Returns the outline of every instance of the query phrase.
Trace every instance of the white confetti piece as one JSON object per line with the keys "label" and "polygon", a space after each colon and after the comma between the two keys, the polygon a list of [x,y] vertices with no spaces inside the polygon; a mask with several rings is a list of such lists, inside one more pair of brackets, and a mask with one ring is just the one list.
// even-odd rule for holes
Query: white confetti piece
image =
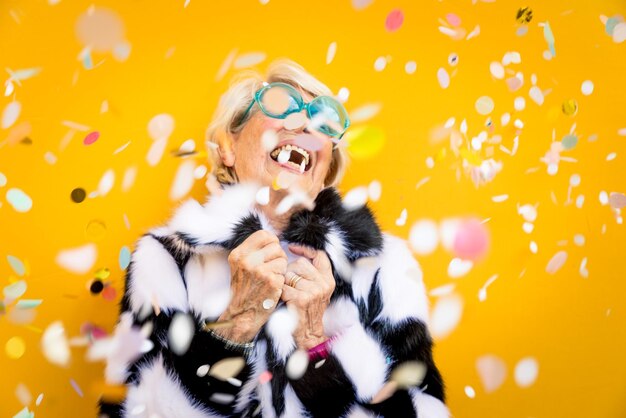
{"label": "white confetti piece", "polygon": [[541,106],[544,102],[544,97],[543,93],[540,88],[536,86],[532,86],[529,91],[529,96],[537,105]]}
{"label": "white confetti piece", "polygon": [[172,320],[168,332],[168,336],[169,346],[172,351],[178,355],[182,355],[186,353],[191,343],[195,329],[193,319],[187,314],[177,313]]}
{"label": "white confetti piece", "polygon": [[98,187],[98,194],[103,197],[109,193],[112,188],[114,184],[115,178],[115,174],[113,169],[108,169],[103,175],[99,182]]}
{"label": "white confetti piece", "polygon": [[607,192],[605,191],[601,191],[599,194],[599,200],[601,204],[602,205],[604,206],[608,204],[609,202],[609,196]]}
{"label": "white confetti piece", "polygon": [[497,274],[491,276],[479,290],[478,297],[480,302],[484,302],[487,298],[487,288],[498,278]]}
{"label": "white confetti piece", "polygon": [[473,399],[475,398],[475,391],[473,387],[471,386],[465,386],[464,389],[464,391],[466,395],[468,398]]}
{"label": "white confetti piece", "polygon": [[307,369],[309,362],[309,357],[307,352],[301,349],[298,349],[291,355],[287,361],[286,368],[286,373],[289,378],[295,380],[299,379],[303,376]]}
{"label": "white confetti piece", "polygon": [[480,26],[478,25],[476,25],[472,31],[467,35],[466,40],[469,40],[479,35],[480,33]]}
{"label": "white confetti piece", "polygon": [[583,207],[585,197],[583,196],[585,195],[578,195],[575,202],[577,208],[579,208],[579,209]]}
{"label": "white confetti piece", "polygon": [[235,395],[226,393],[213,393],[210,398],[210,401],[225,405],[228,404],[232,403],[235,399]]}
{"label": "white confetti piece", "polygon": [[404,226],[406,222],[407,218],[407,208],[403,209],[399,217],[396,219],[395,224],[398,226]]}
{"label": "white confetti piece", "polygon": [[97,248],[95,244],[87,244],[83,246],[60,251],[57,255],[55,260],[58,265],[71,272],[77,274],[85,274],[91,270],[97,258]]}
{"label": "white confetti piece", "polygon": [[367,203],[368,197],[368,188],[364,186],[360,186],[352,189],[347,192],[344,197],[342,203],[343,207],[348,211],[357,209],[363,206]]}
{"label": "white confetti piece", "polygon": [[63,324],[59,321],[57,321],[52,323],[47,327],[42,336],[41,343],[42,350],[44,355],[49,362],[61,366],[66,366],[69,364],[70,356],[70,351]]}
{"label": "white confetti piece", "polygon": [[492,201],[498,203],[508,200],[509,196],[508,194],[504,194],[500,195],[497,195],[492,197]]}
{"label": "white confetti piece", "polygon": [[130,189],[134,184],[138,170],[136,166],[132,166],[128,168],[127,168],[124,174],[121,187],[123,192],[126,192],[130,190]]}
{"label": "white confetti piece", "polygon": [[383,106],[379,103],[370,103],[372,104],[367,104],[359,107],[351,112],[350,115],[351,122],[355,123],[358,122],[363,122],[372,118],[377,115],[380,111]]}
{"label": "white confetti piece", "polygon": [[13,101],[6,105],[2,115],[1,125],[2,129],[6,129],[12,126],[18,118],[20,114],[21,110],[21,104],[17,101]]}
{"label": "white confetti piece", "polygon": [[617,153],[613,152],[612,152],[608,154],[606,158],[606,161],[611,161],[613,160],[617,157]]}
{"label": "white confetti piece", "polygon": [[581,91],[583,95],[588,96],[592,94],[594,90],[594,84],[593,82],[589,80],[584,80],[581,86]]}
{"label": "white confetti piece", "polygon": [[52,165],[56,164],[57,160],[57,157],[52,152],[48,151],[44,154],[44,159],[48,164]]}
{"label": "white confetti piece", "polygon": [[382,190],[382,185],[380,181],[376,180],[373,180],[368,186],[368,195],[370,200],[375,202],[379,200],[381,196]]}
{"label": "white confetti piece", "polygon": [[409,243],[414,252],[420,255],[427,255],[433,252],[437,247],[439,239],[437,224],[433,221],[428,219],[424,219],[416,222],[412,226],[409,235]]}
{"label": "white confetti piece", "polygon": [[576,234],[574,237],[574,241],[575,245],[580,246],[584,246],[585,244],[585,236],[582,234]]}
{"label": "white confetti piece", "polygon": [[30,211],[33,205],[33,201],[25,192],[18,188],[11,188],[7,190],[6,195],[7,200],[16,211],[22,213]]}
{"label": "white confetti piece", "polygon": [[621,22],[614,26],[612,38],[615,43],[621,43],[625,41],[626,41],[626,23],[622,22]]}
{"label": "white confetti piece", "polygon": [[20,298],[27,290],[27,284],[24,280],[20,280],[4,287],[3,289],[3,293],[6,298],[13,300]]}
{"label": "white confetti piece", "polygon": [[618,128],[617,134],[620,136],[626,136],[626,128],[620,128],[619,130]]}
{"label": "white confetti piece", "polygon": [[523,205],[518,207],[518,214],[519,214],[523,217],[525,221],[530,222],[534,222],[537,218],[537,210],[536,206],[529,204],[525,204]]}
{"label": "white confetti piece", "polygon": [[506,52],[503,57],[502,62],[502,64],[506,66],[512,63],[513,64],[520,64],[521,62],[521,56],[519,52],[514,51],[512,52]]}
{"label": "white confetti piece", "polygon": [[456,287],[455,283],[451,283],[446,285],[440,286],[429,291],[429,296],[434,297],[440,297],[452,294]]}
{"label": "white confetti piece", "polygon": [[348,100],[350,93],[349,89],[345,88],[347,87],[343,87],[339,89],[339,90],[336,97],[339,102],[344,103]]}
{"label": "white confetti piece", "polygon": [[191,190],[194,184],[195,180],[194,176],[195,162],[194,160],[187,160],[180,165],[177,171],[171,188],[169,198],[174,201],[178,200],[186,196]]}
{"label": "white confetti piece", "polygon": [[589,275],[589,273],[587,269],[587,257],[584,257],[581,262],[579,269],[579,273],[581,276],[582,277],[586,279]]}
{"label": "white confetti piece", "polygon": [[497,79],[503,79],[505,75],[505,70],[501,63],[496,61],[494,61],[490,63],[490,72],[493,77]]}
{"label": "white confetti piece", "polygon": [[478,113],[484,116],[489,115],[494,109],[494,103],[493,99],[487,96],[481,96],[483,97],[479,97],[475,103],[475,108]]}
{"label": "white confetti piece", "polygon": [[546,267],[546,272],[553,275],[559,271],[566,261],[568,256],[567,252],[562,250],[563,251],[559,251],[551,258]]}
{"label": "white confetti piece", "polygon": [[537,254],[538,250],[538,246],[536,242],[535,241],[531,241],[529,246],[530,248],[531,253],[536,254]]}
{"label": "white confetti piece", "polygon": [[113,155],[115,155],[121,152],[127,148],[130,145],[131,141],[129,141],[124,144],[116,149],[113,153]]}
{"label": "white confetti piece", "polygon": [[261,205],[266,205],[269,203],[270,199],[270,190],[269,186],[264,186],[266,187],[261,187],[256,194],[256,202]]}
{"label": "white confetti piece", "polygon": [[44,395],[42,392],[41,394],[39,394],[36,400],[36,406],[39,406],[41,403],[43,399]]}
{"label": "white confetti piece", "polygon": [[237,48],[233,48],[235,49],[231,50],[225,59],[220,66],[215,78],[215,81],[220,81],[228,71],[237,54],[238,50]]}
{"label": "white confetti piece", "polygon": [[520,96],[521,97],[516,97],[514,100],[514,109],[517,111],[522,111],[524,110],[526,106],[526,102],[524,98]]}
{"label": "white confetti piece", "polygon": [[500,358],[494,355],[485,355],[478,358],[476,362],[476,367],[480,378],[486,393],[491,393],[498,389],[505,381],[507,373],[506,363]]}
{"label": "white confetti piece", "polygon": [[449,277],[454,278],[459,278],[465,276],[470,271],[473,266],[473,262],[470,260],[463,260],[459,258],[453,258],[449,263],[447,272]]}
{"label": "white confetti piece", "polygon": [[441,87],[444,89],[448,88],[450,84],[450,77],[448,73],[445,68],[442,67],[438,69],[437,74],[437,79]]}
{"label": "white confetti piece", "polygon": [[431,313],[431,317],[430,321],[433,337],[437,339],[442,339],[449,335],[456,327],[461,319],[463,308],[463,301],[460,296],[454,294],[440,298],[436,303]]}
{"label": "white confetti piece", "polygon": [[337,42],[331,42],[328,48],[326,58],[326,64],[330,64],[333,60],[335,56],[337,48]]}
{"label": "white confetti piece", "polygon": [[417,68],[417,65],[415,61],[408,61],[405,65],[405,72],[410,75],[415,73]]}
{"label": "white confetti piece", "polygon": [[153,141],[157,141],[169,138],[173,132],[175,123],[174,118],[170,115],[165,113],[156,115],[150,120],[147,127],[149,135]]}
{"label": "white confetti piece", "polygon": [[208,364],[206,364],[199,367],[198,368],[196,372],[196,375],[199,377],[205,377],[209,371],[210,367]]}
{"label": "white confetti piece", "polygon": [[536,359],[532,357],[528,357],[519,361],[515,367],[514,373],[514,377],[516,384],[520,387],[524,388],[533,385],[536,380],[538,375],[539,367],[538,363]]}
{"label": "white confetti piece", "polygon": [[147,162],[151,166],[156,166],[160,161],[164,153],[165,149],[167,145],[167,138],[157,140],[152,143],[146,157]]}
{"label": "white confetti piece", "polygon": [[251,52],[253,53],[248,53],[238,56],[234,62],[233,67],[236,69],[240,69],[249,67],[262,63],[266,58],[266,54],[262,52]]}

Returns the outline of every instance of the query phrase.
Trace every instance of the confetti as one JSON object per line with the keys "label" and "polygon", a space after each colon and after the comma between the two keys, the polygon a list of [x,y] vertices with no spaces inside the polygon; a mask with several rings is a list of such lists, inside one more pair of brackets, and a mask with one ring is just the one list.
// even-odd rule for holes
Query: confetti
{"label": "confetti", "polygon": [[3,291],[4,297],[13,300],[20,298],[26,291],[27,289],[27,284],[23,279],[11,284],[4,287]]}
{"label": "confetti", "polygon": [[599,200],[602,206],[609,204],[609,196],[607,192],[605,191],[601,191],[599,194]]}
{"label": "confetti", "polygon": [[157,141],[169,138],[173,132],[175,123],[174,119],[171,115],[163,113],[164,114],[159,114],[152,117],[147,126],[148,132],[153,141]]}
{"label": "confetti", "polygon": [[44,356],[48,361],[56,365],[62,366],[66,366],[69,364],[70,356],[70,351],[63,324],[59,321],[55,321],[48,326],[42,335],[41,346]]}
{"label": "confetti", "polygon": [[621,43],[625,41],[626,39],[626,23],[621,22],[621,23],[616,24],[613,30],[612,36],[615,43]]}
{"label": "confetti", "polygon": [[536,242],[535,241],[531,241],[529,245],[531,253],[536,254],[537,254],[538,250],[538,246]]}
{"label": "confetti", "polygon": [[522,97],[516,97],[514,101],[514,107],[516,111],[522,111],[525,109],[526,103],[524,98]]}
{"label": "confetti", "polygon": [[377,115],[380,111],[383,106],[379,103],[370,103],[372,104],[367,104],[357,108],[350,112],[350,118],[352,123],[361,122],[367,121]]}
{"label": "confetti", "polygon": [[123,192],[127,192],[131,189],[135,182],[138,170],[136,166],[132,166],[127,168],[124,174],[121,187]]}
{"label": "confetti", "polygon": [[186,353],[191,343],[195,328],[193,320],[189,315],[181,313],[177,313],[172,320],[168,332],[168,338],[169,346],[174,353],[178,355],[182,355]]}
{"label": "confetti", "polygon": [[565,136],[564,136],[560,143],[563,145],[563,149],[568,150],[572,149],[577,145],[578,141],[578,137],[575,135],[570,134]]}
{"label": "confetti", "polygon": [[221,404],[228,404],[232,403],[235,399],[235,395],[224,393],[213,393],[209,399],[210,401],[215,402]]}
{"label": "confetti", "polygon": [[199,367],[198,368],[196,372],[196,375],[201,378],[206,376],[208,374],[210,367],[208,364],[206,364]]}
{"label": "confetti", "polygon": [[80,188],[75,188],[77,189],[73,189],[70,196],[72,201],[76,203],[80,203],[85,200],[86,196],[86,192],[84,189]]}
{"label": "confetti", "polygon": [[20,337],[16,336],[11,338],[6,342],[5,347],[5,352],[8,357],[15,360],[20,359],[24,355],[26,348],[25,341]]}
{"label": "confetti", "polygon": [[32,396],[27,386],[22,383],[18,383],[17,387],[15,392],[16,396],[22,405],[29,405],[32,401]]}
{"label": "confetti", "polygon": [[487,289],[498,277],[497,273],[496,275],[491,276],[481,288],[479,291],[478,297],[480,302],[484,302],[487,298]]}
{"label": "confetti", "polygon": [[177,171],[171,188],[169,198],[174,201],[178,200],[186,196],[191,190],[195,181],[194,175],[195,161],[191,160],[188,160],[181,163]]}
{"label": "confetti", "polygon": [[498,203],[508,200],[509,196],[508,194],[504,194],[500,195],[497,195],[492,197],[492,201]]}
{"label": "confetti", "polygon": [[589,273],[586,266],[587,266],[587,257],[584,257],[581,262],[579,269],[579,273],[581,276],[582,277],[586,279],[589,275]]}
{"label": "confetti", "polygon": [[450,83],[450,77],[448,73],[445,69],[446,68],[439,68],[437,72],[437,79],[441,87],[444,89],[448,88]]}
{"label": "confetti", "polygon": [[555,39],[551,28],[549,22],[545,22],[543,29],[543,31],[544,37],[548,45],[552,57],[556,56],[555,47]]}
{"label": "confetti", "polygon": [[455,66],[458,64],[459,60],[458,55],[455,53],[451,53],[448,57],[448,61],[449,65],[454,66]]}
{"label": "confetti", "polygon": [[482,97],[478,98],[475,104],[476,111],[480,114],[484,116],[489,115],[494,109],[494,104],[493,99],[487,96],[480,96]]}
{"label": "confetti", "polygon": [[464,391],[467,397],[471,399],[474,399],[476,394],[474,388],[471,386],[465,386],[464,389]]}
{"label": "confetti", "polygon": [[494,355],[485,355],[478,358],[476,362],[476,367],[480,378],[486,393],[491,393],[498,389],[505,381],[507,374],[506,364],[502,359]]}
{"label": "confetti", "polygon": [[230,358],[226,358],[219,361],[212,366],[209,372],[209,375],[216,378],[221,380],[226,381],[230,378],[237,376],[243,369],[245,365],[245,359],[242,357],[232,357]]}
{"label": "confetti", "polygon": [[609,153],[606,158],[606,161],[612,161],[617,157],[617,153],[613,152],[611,153]]}
{"label": "confetti", "polygon": [[33,205],[33,201],[25,192],[18,188],[9,188],[6,193],[6,198],[16,212],[24,213],[30,211]]}
{"label": "confetti", "polygon": [[124,40],[125,41],[118,42],[113,48],[112,54],[114,58],[118,61],[123,62],[127,60],[131,52],[131,45],[128,41]]}
{"label": "confetti", "polygon": [[407,208],[403,209],[399,217],[396,219],[395,224],[398,226],[404,226],[406,222],[407,216],[407,211],[406,209]]}
{"label": "confetti", "polygon": [[342,200],[342,204],[345,209],[349,211],[357,209],[364,206],[367,202],[368,198],[368,188],[364,186],[360,186],[352,189],[347,192]]}
{"label": "confetti", "polygon": [[409,244],[414,252],[420,255],[427,255],[433,252],[437,247],[439,240],[439,236],[437,224],[433,221],[428,219],[424,219],[416,222],[412,226],[409,235]]}
{"label": "confetti", "polygon": [[7,184],[7,180],[6,176],[2,173],[0,173],[0,187],[2,187],[6,185]]}
{"label": "confetti", "polygon": [[34,412],[29,411],[28,407],[25,407],[15,415],[14,414],[13,418],[34,418]]}
{"label": "confetti", "polygon": [[435,304],[432,310],[430,324],[433,337],[437,339],[442,339],[449,335],[456,327],[461,319],[463,308],[463,301],[460,296],[453,294],[440,298]]}
{"label": "confetti", "polygon": [[7,259],[9,263],[9,264],[15,273],[19,276],[23,276],[26,272],[26,268],[24,264],[20,259],[16,257],[11,255],[7,255]]}
{"label": "confetti", "polygon": [[270,382],[273,376],[272,373],[266,370],[260,374],[259,377],[259,382],[260,384],[264,384]]}
{"label": "confetti", "polygon": [[112,188],[114,184],[115,180],[115,174],[113,169],[109,169],[104,173],[99,182],[98,187],[98,195],[103,196],[107,195]]}
{"label": "confetti", "polygon": [[417,65],[415,61],[408,61],[405,65],[405,72],[408,74],[414,74],[417,68]]}
{"label": "confetti", "polygon": [[391,374],[390,380],[397,383],[397,387],[403,389],[408,389],[412,387],[416,387],[420,385],[426,376],[427,368],[424,363],[417,361],[406,361],[396,367]]}
{"label": "confetti", "polygon": [[97,258],[97,247],[93,244],[86,244],[86,245],[70,249],[60,251],[57,255],[55,260],[57,264],[69,271],[76,274],[84,274],[90,271]]}
{"label": "confetti", "polygon": [[381,56],[376,59],[374,65],[374,69],[379,72],[383,71],[385,69],[387,62],[386,58]]}
{"label": "confetti", "polygon": [[518,10],[516,14],[516,21],[521,24],[525,24],[529,23],[532,19],[533,15],[532,9],[529,8],[531,7],[523,7],[519,9]]}
{"label": "confetti", "polygon": [[402,11],[397,9],[390,12],[387,16],[385,23],[385,28],[390,32],[394,32],[400,29],[403,23],[404,19],[404,15]]}
{"label": "confetti", "polygon": [[544,100],[544,96],[542,91],[536,86],[532,86],[529,91],[529,96],[536,104],[540,106],[543,104]]}
{"label": "confetti", "polygon": [[119,265],[121,270],[125,270],[129,265],[131,260],[131,254],[130,250],[127,246],[123,246],[120,250],[119,257]]}
{"label": "confetti", "polygon": [[291,379],[296,380],[300,379],[305,373],[307,369],[309,362],[309,358],[308,354],[305,350],[299,349],[292,353],[287,361],[286,368],[286,372],[287,376]]}
{"label": "confetti", "polygon": [[577,113],[578,109],[578,105],[576,100],[572,99],[571,99],[564,101],[562,105],[562,109],[563,113],[569,116],[573,116]]}
{"label": "confetti", "polygon": [[592,94],[594,89],[594,84],[593,82],[589,80],[584,80],[581,86],[581,91],[583,95],[588,96]]}
{"label": "confetti", "polygon": [[263,205],[263,206],[268,204],[270,200],[270,191],[269,186],[264,186],[266,187],[261,187],[256,194],[256,202],[261,205]]}
{"label": "confetti", "polygon": [[34,308],[38,306],[42,303],[42,299],[21,299],[16,303],[16,307],[22,309],[30,309]]}
{"label": "confetti", "polygon": [[455,290],[456,286],[454,283],[453,283],[445,285],[441,286],[440,286],[431,290],[430,289],[429,296],[434,297],[439,297],[449,295]]}
{"label": "confetti", "polygon": [[100,280],[94,280],[91,284],[89,289],[92,294],[97,294],[101,293],[104,288],[104,285],[102,281]]}
{"label": "confetti", "polygon": [[84,139],[83,141],[84,145],[90,145],[94,143],[99,139],[100,135],[100,133],[96,131],[89,133]]}
{"label": "confetti", "polygon": [[331,63],[333,60],[335,56],[337,47],[337,43],[332,41],[328,48],[326,58],[326,63],[327,65]]}
{"label": "confetti", "polygon": [[365,8],[370,5],[373,1],[374,0],[352,0],[351,2],[353,6],[356,10],[361,10]]}
{"label": "confetti", "polygon": [[234,62],[233,67],[236,69],[240,69],[250,67],[258,64],[262,62],[266,59],[266,54],[261,52],[253,52],[249,53],[243,54],[237,57]]}
{"label": "confetti", "polygon": [[20,102],[14,101],[6,105],[2,115],[1,125],[2,129],[7,129],[13,125],[18,118],[20,114],[21,110],[21,106]]}
{"label": "confetti", "polygon": [[546,267],[546,272],[553,275],[558,272],[567,260],[568,255],[566,251],[559,251],[551,258]]}
{"label": "confetti", "polygon": [[382,186],[380,181],[377,180],[373,180],[368,186],[368,195],[370,200],[374,202],[378,201],[380,199],[382,191]]}
{"label": "confetti", "polygon": [[473,266],[473,262],[470,260],[465,260],[458,258],[453,258],[449,264],[447,272],[448,272],[448,276],[454,279],[462,277],[466,275],[470,271]]}
{"label": "confetti", "polygon": [[120,16],[112,10],[101,7],[93,7],[79,16],[75,25],[75,31],[79,40],[83,45],[87,45],[97,52],[108,52],[117,44],[124,41],[124,34],[125,30],[123,22]]}
{"label": "confetti", "polygon": [[106,225],[103,221],[99,220],[91,220],[86,227],[85,234],[88,239],[92,241],[99,241],[103,239],[106,234],[107,229]]}
{"label": "confetti", "polygon": [[81,398],[84,396],[82,391],[80,387],[74,379],[70,379],[70,383],[73,388],[76,392]]}
{"label": "confetti", "polygon": [[493,77],[497,79],[503,79],[505,75],[505,70],[501,63],[497,61],[494,61],[490,63],[490,72]]}
{"label": "confetti", "polygon": [[41,403],[43,399],[44,395],[42,392],[41,394],[39,394],[36,400],[36,406],[39,406]]}
{"label": "confetti", "polygon": [[626,206],[626,195],[622,193],[612,192],[611,192],[608,198],[608,202],[610,206],[614,209],[621,209]]}
{"label": "confetti", "polygon": [[538,371],[539,367],[536,359],[532,357],[528,357],[521,360],[516,364],[514,372],[514,379],[516,383],[519,387],[525,388],[533,385],[536,380],[538,375]]}
{"label": "confetti", "polygon": [[487,252],[489,245],[489,234],[484,224],[477,219],[469,219],[460,222],[454,240],[453,249],[456,256],[468,260],[476,260],[482,258]]}

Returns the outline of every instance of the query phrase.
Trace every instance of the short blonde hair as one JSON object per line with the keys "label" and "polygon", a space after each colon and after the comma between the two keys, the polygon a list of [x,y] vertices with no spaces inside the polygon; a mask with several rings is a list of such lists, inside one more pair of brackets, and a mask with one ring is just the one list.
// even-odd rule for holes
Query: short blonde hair
{"label": "short blonde hair", "polygon": [[[241,123],[241,117],[253,99],[255,92],[263,86],[263,82],[284,82],[302,90],[313,97],[322,96],[333,96],[331,90],[305,70],[302,66],[289,59],[277,59],[270,64],[266,72],[265,79],[258,71],[246,70],[241,72],[232,81],[229,88],[221,97],[213,118],[206,132],[206,140],[211,160],[211,171],[216,177],[218,182],[222,184],[231,184],[239,182],[237,176],[233,168],[225,166],[217,150],[220,136],[238,134],[246,123]],[[349,163],[349,156],[344,146],[334,146],[331,163],[324,182],[325,187],[337,186],[341,181]]]}

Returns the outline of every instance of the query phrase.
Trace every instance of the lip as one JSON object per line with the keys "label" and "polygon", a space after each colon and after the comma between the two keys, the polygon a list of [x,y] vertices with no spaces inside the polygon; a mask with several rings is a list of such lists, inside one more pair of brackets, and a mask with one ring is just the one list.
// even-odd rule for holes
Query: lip
{"label": "lip", "polygon": [[280,163],[276,161],[269,156],[268,155],[269,160],[273,163],[279,166],[284,169],[294,173],[298,175],[304,175],[310,171],[312,170],[310,169],[303,172],[300,172],[300,170],[296,169],[292,166],[291,166],[286,163]]}

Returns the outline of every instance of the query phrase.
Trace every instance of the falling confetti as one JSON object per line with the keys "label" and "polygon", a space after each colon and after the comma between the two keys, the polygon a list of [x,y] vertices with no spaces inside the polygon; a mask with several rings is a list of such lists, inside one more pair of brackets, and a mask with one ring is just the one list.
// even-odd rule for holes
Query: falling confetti
{"label": "falling confetti", "polygon": [[17,360],[21,358],[24,354],[26,349],[26,345],[24,341],[21,337],[16,336],[11,338],[6,342],[5,347],[5,351],[7,356],[11,359]]}
{"label": "falling confetti", "polygon": [[70,383],[73,388],[76,392],[81,398],[84,396],[82,390],[75,380],[74,379],[70,379]]}
{"label": "falling confetti", "polygon": [[462,277],[469,273],[469,272],[473,266],[473,262],[469,260],[463,260],[459,258],[453,258],[448,266],[448,276],[454,279]]}
{"label": "falling confetti", "polygon": [[484,224],[476,219],[469,219],[461,222],[458,227],[453,247],[455,254],[459,257],[468,260],[476,260],[485,256],[489,246],[489,234]]}
{"label": "falling confetti", "polygon": [[13,125],[18,118],[20,114],[21,110],[21,106],[20,102],[15,101],[8,103],[2,114],[1,125],[2,129],[7,129]]}
{"label": "falling confetti", "polygon": [[83,141],[84,145],[90,145],[94,143],[99,139],[100,135],[100,133],[96,131],[89,133],[84,139]]}
{"label": "falling confetti", "polygon": [[491,393],[498,389],[505,381],[507,374],[506,364],[501,358],[494,355],[485,355],[478,358],[476,362],[476,367],[480,378],[486,393]]}
{"label": "falling confetti", "polygon": [[8,254],[7,259],[9,263],[9,264],[15,273],[19,276],[23,276],[26,272],[26,268],[23,262],[18,258],[14,256]]}
{"label": "falling confetti", "polygon": [[388,14],[385,23],[385,28],[390,32],[394,32],[400,29],[403,23],[404,19],[404,15],[402,11],[397,8]]}
{"label": "falling confetti", "polygon": [[546,272],[552,275],[559,271],[566,261],[568,256],[567,251],[559,251],[551,258],[546,267]]}
{"label": "falling confetti", "polygon": [[536,380],[538,375],[538,371],[539,367],[536,359],[532,357],[528,357],[523,359],[519,361],[515,367],[514,373],[514,377],[516,384],[520,387],[524,388],[533,385]]}
{"label": "falling confetti", "polygon": [[427,255],[433,252],[437,248],[439,241],[438,225],[433,221],[428,219],[424,219],[413,224],[409,233],[409,243],[413,251],[420,255]]}
{"label": "falling confetti", "polygon": [[245,366],[245,359],[242,357],[232,357],[223,359],[212,365],[208,375],[226,381],[230,378],[237,376]]}
{"label": "falling confetti", "polygon": [[326,60],[326,64],[330,64],[333,60],[335,56],[337,48],[337,44],[336,42],[332,42],[329,46],[327,51]]}
{"label": "falling confetti", "polygon": [[450,77],[447,71],[443,68],[439,68],[437,72],[437,79],[441,87],[444,89],[448,88],[450,84]]}
{"label": "falling confetti", "polygon": [[591,80],[586,80],[582,83],[581,87],[581,91],[583,95],[588,96],[592,94],[594,90],[594,84]]}
{"label": "falling confetti", "polygon": [[33,205],[33,201],[25,192],[18,188],[9,188],[6,193],[6,199],[17,212],[24,213],[30,211]]}
{"label": "falling confetti", "polygon": [[191,343],[195,329],[193,319],[189,315],[181,313],[177,313],[172,320],[168,332],[168,339],[171,350],[178,355],[182,355],[186,353]]}
{"label": "falling confetti", "polygon": [[127,270],[125,269],[129,266],[131,259],[131,254],[130,250],[127,246],[123,246],[120,251],[119,256],[119,265],[121,270]]}
{"label": "falling confetti", "polygon": [[442,339],[449,335],[457,326],[461,318],[463,309],[463,301],[460,296],[453,294],[441,298],[436,302],[432,310],[430,323],[433,336],[437,339]]}
{"label": "falling confetti", "polygon": [[286,368],[286,373],[289,378],[293,380],[297,380],[301,378],[305,373],[307,369],[309,362],[309,356],[307,352],[301,349],[299,349],[292,353],[287,361]]}
{"label": "falling confetti", "polygon": [[476,111],[480,114],[484,116],[489,115],[494,109],[494,100],[487,96],[483,96],[479,98],[478,98],[475,104]]}
{"label": "falling confetti", "polygon": [[543,31],[544,37],[547,43],[552,56],[552,57],[556,56],[555,47],[555,39],[550,25],[549,22],[545,22],[543,29]]}
{"label": "falling confetti", "polygon": [[52,363],[61,366],[66,366],[69,364],[70,356],[70,351],[68,342],[63,325],[60,321],[55,321],[48,326],[44,332],[41,341],[41,347],[45,358]]}
{"label": "falling confetti", "polygon": [[240,69],[254,66],[263,62],[266,58],[266,54],[261,52],[254,52],[250,53],[243,54],[237,57],[234,62],[233,67],[236,69]]}

